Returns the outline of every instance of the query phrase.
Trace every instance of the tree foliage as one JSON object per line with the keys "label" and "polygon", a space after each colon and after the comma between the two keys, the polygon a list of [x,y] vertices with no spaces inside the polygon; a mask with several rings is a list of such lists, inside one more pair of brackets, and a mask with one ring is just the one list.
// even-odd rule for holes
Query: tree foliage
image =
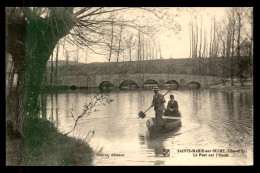
{"label": "tree foliage", "polygon": [[[18,84],[12,97],[8,97],[8,100],[12,100],[8,106],[8,117],[16,129],[22,134],[24,125],[24,119],[28,117],[35,118],[39,111],[38,98],[41,89],[41,85],[46,69],[46,64],[58,42],[66,49],[70,51],[67,47],[72,46],[79,48],[85,51],[91,51],[97,54],[107,54],[107,46],[111,40],[109,32],[112,24],[116,27],[127,28],[136,31],[152,35],[163,26],[167,26],[168,29],[172,29],[174,32],[180,29],[174,19],[173,10],[166,8],[141,8],[113,7],[8,7],[6,10],[6,26],[7,30],[6,37],[6,52],[10,54],[16,71],[18,76]],[[149,22],[151,19],[158,22]],[[12,107],[16,109],[9,109]]]}
{"label": "tree foliage", "polygon": [[[212,17],[210,27],[210,31],[211,32],[207,33],[207,26],[203,25],[205,26],[198,28],[198,17],[192,13],[192,16],[190,26],[190,43],[191,47],[190,49],[191,53],[190,55],[193,60],[193,67],[191,70],[194,74],[201,75],[206,75],[203,73],[207,70],[211,73],[209,74],[215,76],[219,74],[219,70],[222,71],[222,77],[225,78],[230,77],[231,81],[231,85],[234,85],[234,78],[236,77],[241,80],[241,85],[244,80],[249,77],[251,72],[252,66],[251,60],[253,56],[253,9],[249,7],[233,7],[231,8],[227,8],[225,14],[225,18],[221,20],[218,20],[214,17]],[[204,64],[202,58],[208,58],[208,63]],[[223,60],[217,60],[218,57]],[[222,65],[222,68],[216,68]],[[205,32],[202,32],[203,28]]]}

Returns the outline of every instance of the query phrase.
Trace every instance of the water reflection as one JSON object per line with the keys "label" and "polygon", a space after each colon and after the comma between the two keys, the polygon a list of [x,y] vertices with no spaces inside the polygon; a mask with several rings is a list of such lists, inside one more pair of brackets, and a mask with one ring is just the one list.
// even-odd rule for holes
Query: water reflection
{"label": "water reflection", "polygon": [[56,110],[55,108],[56,112],[55,111],[56,114],[56,125],[59,126],[59,122],[58,113],[59,112],[58,105],[58,94],[56,91],[55,95],[55,99],[56,103],[55,101],[55,106]]}
{"label": "water reflection", "polygon": [[[177,129],[166,133],[159,136],[155,138],[149,138],[147,134],[146,137],[147,138],[139,136],[140,142],[142,144],[146,144],[149,149],[150,149],[154,150],[155,156],[158,157],[166,157],[165,152],[166,151],[168,146],[164,144],[167,139],[171,139],[174,140],[174,137],[181,134],[179,132],[181,128],[181,127]],[[144,141],[142,140],[146,140],[146,143]]]}
{"label": "water reflection", "polygon": [[[90,144],[93,148],[102,147],[104,153],[123,153],[126,155],[122,158],[110,158],[96,164],[99,165],[182,165],[184,158],[188,159],[187,165],[197,164],[199,161],[188,154],[177,153],[177,149],[184,148],[235,148],[247,150],[247,157],[244,155],[232,154],[225,162],[221,161],[218,163],[233,164],[248,164],[252,163],[253,149],[253,97],[252,93],[225,92],[207,89],[191,90],[183,90],[171,91],[165,98],[167,103],[169,100],[169,95],[173,93],[179,105],[179,109],[182,113],[182,127],[175,131],[170,132],[151,140],[147,134],[146,120],[154,116],[154,111],[152,108],[146,113],[147,117],[143,119],[138,119],[138,112],[145,110],[150,106],[153,95],[152,90],[143,90],[139,89],[130,91],[118,90],[114,90],[106,93],[108,97],[114,100],[111,104],[104,106],[97,107],[98,112],[94,112],[89,116],[82,119],[77,129],[78,134],[74,134],[77,138],[79,133],[86,134],[90,131],[95,129],[95,134]],[[92,93],[101,92],[97,89],[89,90],[61,91],[54,93],[41,93],[41,117],[55,121],[57,127],[62,131],[66,132],[70,130],[74,122],[71,113],[71,109],[76,116],[81,113],[84,105],[89,99],[89,97]],[[170,157],[164,157],[165,148],[170,150]],[[160,91],[162,95],[168,91],[165,89]],[[206,163],[211,163],[208,159]],[[212,161],[216,165],[217,163]]]}

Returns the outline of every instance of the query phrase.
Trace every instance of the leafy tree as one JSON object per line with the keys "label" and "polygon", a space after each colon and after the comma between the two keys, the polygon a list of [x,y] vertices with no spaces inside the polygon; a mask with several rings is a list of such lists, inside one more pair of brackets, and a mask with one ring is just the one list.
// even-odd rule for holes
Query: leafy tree
{"label": "leafy tree", "polygon": [[[11,100],[7,106],[8,117],[16,131],[23,135],[23,131],[25,118],[36,118],[39,112],[38,103],[38,97],[41,89],[41,85],[46,69],[46,64],[58,42],[64,45],[69,44],[74,45],[83,50],[89,50],[95,53],[104,54],[103,51],[111,40],[107,39],[112,22],[114,26],[121,26],[134,29],[144,33],[154,34],[162,26],[166,26],[171,29],[175,29],[177,25],[173,18],[169,16],[172,11],[166,8],[133,8],[119,7],[115,8],[93,7],[82,7],[78,8],[72,7],[50,7],[46,8],[32,7],[8,7],[6,10],[6,52],[11,54],[15,70],[18,75],[18,83],[14,94],[8,95],[8,100]],[[149,22],[148,18],[156,19],[161,22]],[[138,13],[134,13],[133,9],[138,11]]]}
{"label": "leafy tree", "polygon": [[252,71],[253,73],[252,66],[252,59],[249,57],[241,56],[243,57],[238,57],[238,61],[237,64],[238,68],[236,74],[236,75],[238,78],[240,82],[241,86],[244,86],[244,82],[250,77],[252,77]]}

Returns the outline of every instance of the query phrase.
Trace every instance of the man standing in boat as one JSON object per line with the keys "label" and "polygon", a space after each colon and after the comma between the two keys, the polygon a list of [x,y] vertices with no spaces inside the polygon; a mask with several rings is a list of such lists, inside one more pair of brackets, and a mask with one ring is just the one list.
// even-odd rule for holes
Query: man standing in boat
{"label": "man standing in boat", "polygon": [[165,109],[165,105],[164,104],[166,101],[163,95],[159,94],[159,89],[158,87],[154,87],[153,90],[155,94],[153,97],[152,103],[151,107],[154,106],[155,114],[156,123],[159,125],[162,125],[162,119],[163,113]]}

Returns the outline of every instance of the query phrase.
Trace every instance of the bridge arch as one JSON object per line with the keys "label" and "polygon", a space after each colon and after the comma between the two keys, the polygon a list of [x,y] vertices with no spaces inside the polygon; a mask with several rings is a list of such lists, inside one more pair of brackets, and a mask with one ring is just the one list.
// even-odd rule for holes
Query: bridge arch
{"label": "bridge arch", "polygon": [[143,84],[143,88],[151,88],[159,85],[157,81],[152,79],[150,79],[146,80]]}
{"label": "bridge arch", "polygon": [[107,89],[111,89],[115,86],[109,81],[102,81],[99,85],[99,88],[102,90]]}
{"label": "bridge arch", "polygon": [[124,81],[120,83],[119,88],[124,89],[138,88],[139,87],[137,83],[134,81],[130,79],[126,79],[128,80],[124,80]]}
{"label": "bridge arch", "polygon": [[[109,81],[113,84],[114,88],[119,86],[124,80],[129,79],[130,79],[136,82],[139,87],[142,88],[148,84],[154,85],[158,85],[158,87],[164,87],[165,83],[169,81],[170,80],[174,80],[178,82],[180,88],[181,87],[187,87],[187,85],[186,84],[192,81],[198,83],[200,87],[213,84],[214,83],[218,83],[223,78],[211,76],[198,76],[194,75],[178,74],[142,74],[136,73],[138,74],[128,74],[100,75],[91,75],[87,77],[86,78],[84,82],[77,83],[77,86],[86,86],[90,88],[99,87],[102,81]],[[70,76],[64,78],[62,81],[61,76],[58,81],[58,85],[63,86],[70,86],[75,83],[76,80],[75,80]]]}
{"label": "bridge arch", "polygon": [[181,86],[185,86],[186,82],[185,79],[180,79],[179,85]]}
{"label": "bridge arch", "polygon": [[197,88],[197,89],[201,87],[201,84],[200,83],[195,81],[190,81],[192,82],[188,82],[185,86],[192,88]]}
{"label": "bridge arch", "polygon": [[177,88],[175,89],[179,88],[180,85],[179,84],[176,80],[169,80],[165,83],[165,87],[168,88]]}
{"label": "bridge arch", "polygon": [[70,88],[72,90],[76,90],[77,88],[77,86],[75,85],[71,85]]}

